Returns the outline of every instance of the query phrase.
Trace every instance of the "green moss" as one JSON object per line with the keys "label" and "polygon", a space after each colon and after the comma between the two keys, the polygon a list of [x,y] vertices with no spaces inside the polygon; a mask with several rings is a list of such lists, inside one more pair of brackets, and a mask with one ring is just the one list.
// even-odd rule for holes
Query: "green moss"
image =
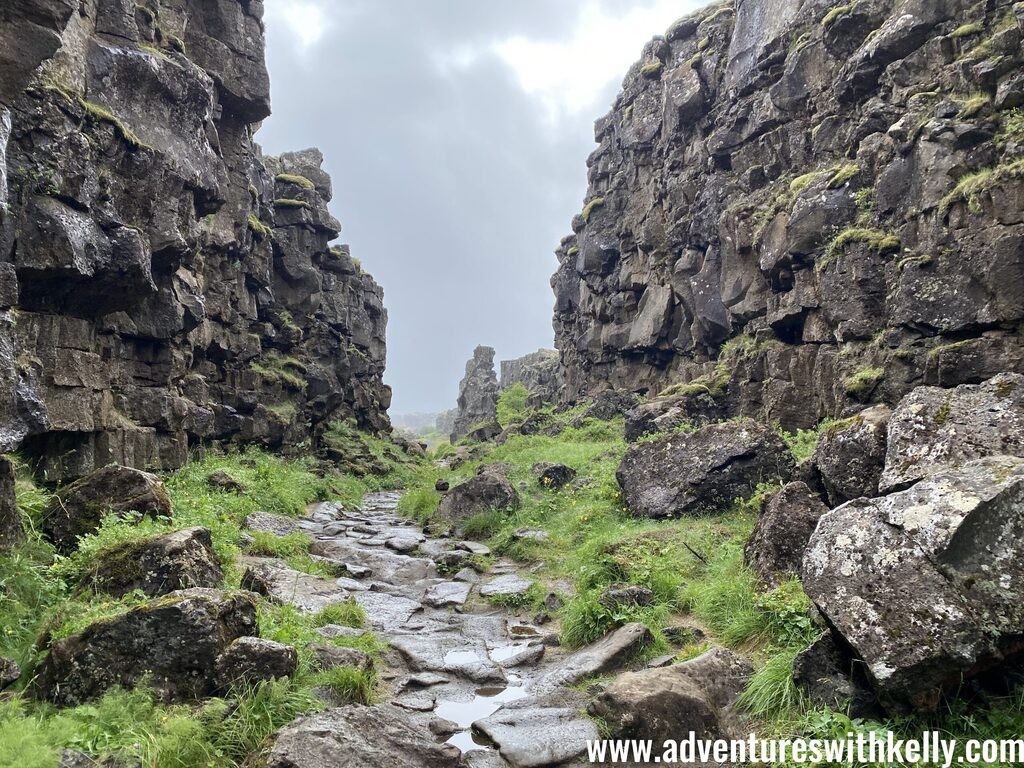
{"label": "green moss", "polygon": [[652,78],[659,76],[663,69],[664,65],[660,60],[656,60],[649,62],[641,67],[640,74],[645,77]]}
{"label": "green moss", "polygon": [[962,102],[962,107],[957,116],[962,119],[969,119],[976,116],[991,103],[990,97],[985,94],[974,94]]}
{"label": "green moss", "polygon": [[582,216],[585,222],[589,221],[590,217],[595,210],[605,205],[605,197],[595,197],[588,202],[584,207],[582,211]]}
{"label": "green moss", "polygon": [[703,58],[703,53],[698,52],[685,62],[685,66],[686,66],[692,69],[696,69],[702,64]]}
{"label": "green moss", "polygon": [[580,250],[579,246],[573,244],[567,251],[567,256],[572,257],[578,254]]}
{"label": "green moss", "polygon": [[282,198],[274,200],[274,206],[278,208],[291,209],[297,209],[302,208],[309,209],[310,205],[306,202],[298,199]]}
{"label": "green moss", "polygon": [[175,35],[169,34],[164,37],[166,43],[169,48],[183,55],[187,55],[187,49],[183,40]]}
{"label": "green moss", "polygon": [[853,3],[832,8],[821,20],[821,26],[824,28],[828,28],[840,18],[851,13],[854,7]]}
{"label": "green moss", "polygon": [[975,35],[984,31],[984,27],[982,23],[978,22],[969,22],[961,25],[951,32],[949,37],[956,39]]}
{"label": "green moss", "polygon": [[698,43],[697,47],[697,51],[702,51],[706,50],[709,46],[711,42],[711,38],[705,35]]}
{"label": "green moss", "polygon": [[800,175],[793,179],[789,184],[789,190],[791,194],[795,196],[800,194],[808,186],[815,181],[815,179],[823,173],[822,171],[814,171]]}
{"label": "green moss", "polygon": [[1009,180],[1024,179],[1024,158],[968,174],[960,178],[952,190],[941,201],[939,207],[940,214],[945,214],[958,202],[966,202],[969,211],[976,213],[981,213],[981,199],[982,195],[997,185]]}
{"label": "green moss", "polygon": [[283,355],[275,351],[265,354],[250,364],[250,369],[260,374],[267,380],[278,383],[294,389],[303,390],[308,386],[305,376],[307,372],[305,364],[293,357]]}
{"label": "green moss", "polygon": [[844,249],[849,245],[855,243],[865,243],[871,251],[880,254],[898,251],[901,246],[900,238],[893,234],[874,229],[853,227],[842,231],[830,242],[826,249],[826,257],[818,262],[818,269],[823,268],[841,255]]}
{"label": "green moss", "polygon": [[260,220],[255,214],[249,214],[247,220],[247,224],[250,231],[259,239],[264,239],[268,237],[272,234],[271,228]]}
{"label": "green moss", "polygon": [[83,98],[77,98],[85,113],[86,119],[94,123],[106,123],[111,125],[126,144],[136,150],[148,148],[135,133],[124,124],[122,120],[107,109],[97,104],[88,101]]}
{"label": "green moss", "polygon": [[884,377],[884,369],[880,367],[865,366],[844,379],[844,389],[847,394],[851,396],[863,396],[869,394],[878,384]]}
{"label": "green moss", "polygon": [[836,189],[843,186],[857,175],[861,170],[860,166],[854,163],[848,163],[837,168],[832,176],[827,183],[826,187],[829,189]]}
{"label": "green moss", "polygon": [[296,174],[281,173],[275,176],[275,181],[296,185],[306,190],[311,191],[315,190],[315,186],[313,182],[304,176]]}

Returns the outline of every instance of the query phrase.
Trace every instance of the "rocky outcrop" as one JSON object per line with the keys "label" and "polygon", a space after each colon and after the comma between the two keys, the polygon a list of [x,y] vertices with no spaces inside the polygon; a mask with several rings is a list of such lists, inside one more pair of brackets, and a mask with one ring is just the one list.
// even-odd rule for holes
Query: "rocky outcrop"
{"label": "rocky outcrop", "polygon": [[875,405],[846,420],[832,425],[825,430],[814,452],[813,463],[820,476],[831,505],[836,506],[846,501],[863,496],[878,496],[879,484],[884,466],[887,446],[887,430],[892,411],[886,405]]}
{"label": "rocky outcrop", "polygon": [[218,689],[222,691],[228,691],[234,686],[252,685],[262,681],[289,677],[295,673],[298,667],[298,655],[295,648],[278,642],[251,636],[242,636],[232,642],[216,661],[215,670],[215,678]]}
{"label": "rocky outcrop", "polygon": [[136,469],[111,464],[59,490],[54,495],[45,510],[41,528],[60,551],[68,552],[76,548],[78,538],[93,532],[99,527],[104,515],[134,513],[156,517],[169,518],[172,514],[170,498],[164,484],[156,475]]}
{"label": "rocky outcrop", "polygon": [[908,489],[879,498],[854,500],[824,515],[810,541],[803,563],[804,587],[832,628],[864,664],[865,671],[881,702],[889,711],[934,710],[942,693],[1020,653],[1020,637],[1024,629],[1024,551],[1024,459],[1004,456],[970,460],[958,467],[938,470]]}
{"label": "rocky outcrop", "polygon": [[0,147],[7,189],[0,244],[0,450],[21,449],[51,483],[75,478],[111,462],[168,470],[183,464],[190,446],[221,442],[257,443],[272,447],[316,443],[329,421],[348,418],[371,430],[386,430],[390,392],[382,382],[386,317],[380,288],[343,247],[331,247],[341,227],[327,210],[332,188],[315,150],[264,159],[252,139],[259,122],[269,114],[269,85],[264,59],[262,4],[235,0],[148,0],[142,5],[106,0],[80,4],[51,0],[26,0],[5,11],[1,34],[19,39],[0,53]]}
{"label": "rocky outcrop", "polygon": [[498,472],[484,472],[452,488],[444,497],[434,515],[433,519],[437,525],[447,525],[457,531],[461,531],[465,522],[476,515],[493,510],[512,512],[520,507],[521,502],[518,492],[508,479]]}
{"label": "rocky outcrop", "polygon": [[799,577],[805,549],[821,517],[829,510],[804,482],[793,482],[787,484],[764,505],[744,552],[746,562],[765,585],[775,586],[782,579]]}
{"label": "rocky outcrop", "polygon": [[874,402],[894,403],[916,386],[977,383],[1001,371],[1024,371],[1024,352],[1016,329],[1024,316],[1024,170],[1024,141],[1019,120],[1024,9],[1012,0],[976,4],[970,0],[861,0],[857,3],[738,0],[704,8],[651,41],[628,73],[612,110],[596,123],[585,204],[557,252],[554,323],[567,401],[608,388],[712,397],[728,416],[749,415],[791,430],[810,427],[826,417],[845,417]]}
{"label": "rocky outcrop", "polygon": [[24,537],[21,518],[17,505],[15,490],[15,476],[13,464],[6,457],[0,456],[0,553],[5,552],[20,542]]}
{"label": "rocky outcrop", "polygon": [[793,460],[781,438],[773,431],[750,420],[710,424],[696,432],[671,434],[652,441],[631,445],[615,473],[626,505],[632,515],[649,518],[664,518],[725,512],[736,499],[750,497],[759,483],[788,479],[793,470]]}
{"label": "rocky outcrop", "polygon": [[497,424],[496,419],[499,386],[494,367],[495,349],[479,345],[474,351],[473,357],[467,362],[464,376],[460,383],[457,409],[451,434],[451,442],[456,442],[483,425]]}
{"label": "rocky outcrop", "polygon": [[523,385],[530,393],[534,403],[553,402],[559,398],[560,391],[559,366],[559,356],[556,350],[542,349],[513,360],[504,360],[500,362],[500,389],[504,390],[517,384]]}
{"label": "rocky outcrop", "polygon": [[217,691],[216,660],[236,638],[252,635],[257,631],[256,604],[251,595],[204,589],[194,589],[171,594],[115,617],[96,622],[77,634],[53,642],[39,672],[34,688],[40,696],[60,706],[73,706],[95,698],[114,686],[131,688],[145,679],[161,699],[167,701],[192,699],[212,695]]}

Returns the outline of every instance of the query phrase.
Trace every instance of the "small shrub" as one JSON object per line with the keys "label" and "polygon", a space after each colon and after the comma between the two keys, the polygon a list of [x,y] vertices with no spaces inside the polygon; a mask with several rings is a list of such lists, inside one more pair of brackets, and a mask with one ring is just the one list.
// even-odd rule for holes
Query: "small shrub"
{"label": "small shrub", "polygon": [[497,420],[502,427],[506,427],[513,423],[517,423],[523,420],[527,413],[527,404],[530,394],[527,388],[521,383],[517,383],[501,391],[497,403]]}

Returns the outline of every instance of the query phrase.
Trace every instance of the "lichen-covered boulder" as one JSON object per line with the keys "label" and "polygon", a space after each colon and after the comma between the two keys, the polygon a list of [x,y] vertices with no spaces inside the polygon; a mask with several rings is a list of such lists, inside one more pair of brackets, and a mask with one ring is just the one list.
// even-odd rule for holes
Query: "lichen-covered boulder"
{"label": "lichen-covered boulder", "polygon": [[681,733],[695,732],[698,739],[730,738],[738,733],[738,719],[731,708],[753,674],[753,669],[746,659],[723,648],[714,648],[692,660],[664,668],[625,673],[616,678],[589,706],[588,711],[608,724],[612,738],[651,739],[657,743],[678,738]]}
{"label": "lichen-covered boulder", "polygon": [[686,424],[701,426],[725,418],[726,414],[724,404],[706,391],[696,391],[688,394],[672,394],[659,397],[637,404],[626,413],[624,431],[625,439],[629,442],[635,442],[646,435],[672,432]]}
{"label": "lichen-covered boulder", "polygon": [[635,444],[628,449],[616,473],[627,507],[637,517],[663,518],[724,512],[736,499],[750,496],[759,483],[784,480],[790,476],[794,467],[792,456],[779,435],[762,425],[746,419],[709,425],[695,432],[670,434],[650,442]]}
{"label": "lichen-covered boulder", "polygon": [[211,695],[217,691],[216,661],[236,638],[255,634],[258,630],[255,597],[247,593],[200,589],[191,589],[170,594],[114,617],[95,622],[79,633],[55,641],[40,668],[34,689],[38,696],[61,706],[73,706],[98,697],[114,686],[132,688],[146,678],[160,699],[166,701],[190,700]]}
{"label": "lichen-covered boulder", "polygon": [[888,425],[888,441],[885,465],[880,481],[880,490],[884,492],[905,487],[940,470],[956,467],[971,459],[995,455],[1024,456],[1024,375],[1004,372],[978,385],[961,385],[951,390],[934,387],[918,387],[900,401]]}
{"label": "lichen-covered boulder", "polygon": [[832,506],[837,506],[846,501],[863,496],[874,496],[878,494],[878,487],[885,460],[887,440],[887,430],[891,411],[886,405],[879,405],[864,410],[852,418],[841,422],[825,430],[815,450],[813,460]]}
{"label": "lichen-covered boulder", "polygon": [[497,472],[484,472],[450,489],[441,502],[434,516],[435,524],[451,527],[461,532],[463,524],[470,518],[485,511],[495,510],[511,512],[517,510],[521,503],[519,494],[507,478]]}
{"label": "lichen-covered boulder", "polygon": [[448,744],[439,744],[434,734],[424,726],[417,724],[411,713],[390,705],[349,706],[332,709],[296,720],[277,733],[267,758],[261,765],[266,768],[364,768],[377,765],[395,768],[456,768],[465,764],[457,748]]}
{"label": "lichen-covered boulder", "polygon": [[170,517],[172,513],[170,498],[163,483],[156,475],[137,469],[111,464],[59,490],[55,493],[44,514],[42,528],[60,551],[67,552],[76,548],[79,537],[95,531],[106,513],[120,514],[135,512],[154,517]]}
{"label": "lichen-covered boulder", "polygon": [[746,545],[744,553],[746,562],[758,575],[764,584],[775,585],[782,579],[799,575],[806,546],[820,519],[828,510],[819,497],[802,482],[793,482],[787,484],[764,505],[754,529]]}
{"label": "lichen-covered boulder", "polygon": [[215,673],[216,686],[222,691],[227,691],[237,685],[251,685],[259,682],[289,677],[295,673],[298,667],[298,653],[292,646],[270,640],[251,636],[243,636],[233,641],[216,660]]}
{"label": "lichen-covered boulder", "polygon": [[878,498],[853,500],[824,515],[809,542],[803,565],[803,586],[831,626],[864,663],[868,677],[885,707],[894,711],[934,709],[943,691],[960,685],[964,678],[999,664],[1005,654],[1016,652],[1024,629],[1024,459],[1004,456],[972,460],[955,469],[940,470],[908,489]]}
{"label": "lichen-covered boulder", "polygon": [[211,534],[208,529],[196,527],[125,543],[102,554],[96,564],[85,574],[83,585],[118,597],[138,590],[151,597],[191,588],[216,588],[222,583],[224,575],[213,547]]}

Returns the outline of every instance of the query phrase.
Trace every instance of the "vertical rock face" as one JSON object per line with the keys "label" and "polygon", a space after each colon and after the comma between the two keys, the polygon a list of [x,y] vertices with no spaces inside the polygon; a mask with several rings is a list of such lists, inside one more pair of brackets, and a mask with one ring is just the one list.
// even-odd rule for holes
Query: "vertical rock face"
{"label": "vertical rock face", "polygon": [[792,429],[853,412],[869,402],[894,402],[916,386],[978,383],[1000,371],[1024,371],[1024,353],[1016,330],[1024,314],[1024,77],[1024,5],[1007,0],[979,4],[965,0],[863,0],[853,3],[800,0],[738,0],[705,8],[651,41],[628,73],[612,111],[596,123],[597,150],[590,156],[586,204],[558,251],[554,322],[567,400],[613,387],[654,393],[690,381],[728,405],[728,413],[758,416]]}
{"label": "vertical rock face", "polygon": [[460,383],[457,410],[451,435],[451,439],[453,443],[465,436],[481,423],[495,421],[499,386],[494,367],[495,350],[491,347],[479,346],[474,350],[474,356],[467,362],[464,377]]}
{"label": "vertical rock face", "polygon": [[139,4],[105,0],[19,0],[0,18],[0,39],[30,27],[39,41],[33,65],[25,50],[0,55],[0,147],[8,192],[0,204],[0,378],[0,450],[21,446],[51,481],[73,478],[110,462],[167,469],[182,465],[191,446],[222,441],[310,447],[333,419],[352,419],[367,429],[386,429],[390,392],[383,382],[386,318],[381,289],[350,256],[347,247],[330,247],[341,227],[327,210],[332,188],[316,149],[265,159],[252,138],[258,122],[269,114],[269,82],[264,61],[262,3],[245,0],[148,0]]}
{"label": "vertical rock face", "polygon": [[500,361],[500,388],[504,390],[516,384],[522,384],[537,399],[543,401],[552,401],[558,398],[560,385],[559,374],[559,359],[557,351],[542,349],[516,359]]}

